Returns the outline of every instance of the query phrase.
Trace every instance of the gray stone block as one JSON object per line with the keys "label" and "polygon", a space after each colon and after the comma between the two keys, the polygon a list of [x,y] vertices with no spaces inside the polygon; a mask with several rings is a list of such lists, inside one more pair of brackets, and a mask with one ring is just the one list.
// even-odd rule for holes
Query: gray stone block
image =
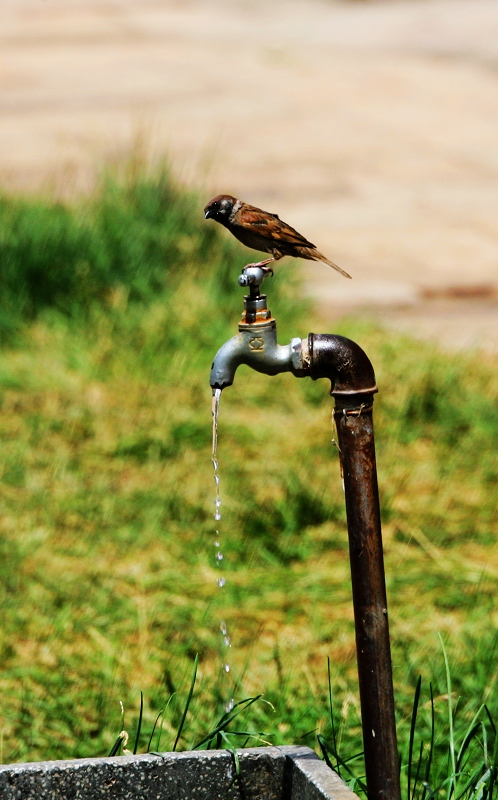
{"label": "gray stone block", "polygon": [[240,769],[237,771],[235,756],[228,750],[173,753],[17,764],[0,766],[0,800],[357,800],[356,796],[335,773],[331,770],[307,747],[279,747],[248,748],[237,751]]}

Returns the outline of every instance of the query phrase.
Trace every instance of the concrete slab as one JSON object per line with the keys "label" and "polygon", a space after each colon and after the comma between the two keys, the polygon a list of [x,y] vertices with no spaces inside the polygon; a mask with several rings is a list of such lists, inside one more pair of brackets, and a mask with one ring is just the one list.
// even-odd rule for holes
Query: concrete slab
{"label": "concrete slab", "polygon": [[358,800],[356,796],[337,775],[322,762],[310,748],[296,746],[251,748],[237,750],[238,767],[233,753],[227,750],[168,753],[157,755],[123,756],[111,758],[86,759],[5,765],[0,767],[0,795],[3,800],[241,800]]}

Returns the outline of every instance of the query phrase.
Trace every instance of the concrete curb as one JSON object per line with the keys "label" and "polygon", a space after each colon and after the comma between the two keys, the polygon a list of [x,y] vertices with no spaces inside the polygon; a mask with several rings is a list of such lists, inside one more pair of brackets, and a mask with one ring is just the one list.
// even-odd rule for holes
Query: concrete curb
{"label": "concrete curb", "polygon": [[234,755],[227,750],[166,753],[159,755],[148,755],[26,763],[0,766],[0,797],[4,800],[358,800],[356,796],[337,775],[322,762],[310,748],[294,746],[249,748],[237,750],[240,769],[238,776]]}

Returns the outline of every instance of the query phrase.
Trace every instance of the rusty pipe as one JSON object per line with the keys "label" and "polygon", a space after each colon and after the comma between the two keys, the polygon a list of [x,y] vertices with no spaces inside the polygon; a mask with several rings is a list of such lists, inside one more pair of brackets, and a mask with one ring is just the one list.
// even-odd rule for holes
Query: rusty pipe
{"label": "rusty pipe", "polygon": [[372,412],[374,395],[377,390],[373,368],[367,356],[359,346],[343,337],[309,334],[310,376],[315,379],[325,377],[331,379],[331,394],[335,399],[334,417],[337,431],[344,485],[348,530],[357,655],[368,800],[400,800],[399,762],[395,722],[394,699],[383,553]]}

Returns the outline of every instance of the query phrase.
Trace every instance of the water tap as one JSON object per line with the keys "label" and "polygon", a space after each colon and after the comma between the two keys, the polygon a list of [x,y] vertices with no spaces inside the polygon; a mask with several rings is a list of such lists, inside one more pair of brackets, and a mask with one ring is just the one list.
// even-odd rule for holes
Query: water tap
{"label": "water tap", "polygon": [[224,344],[216,355],[211,369],[210,384],[213,389],[222,389],[232,384],[238,365],[245,364],[264,374],[273,375],[283,372],[290,372],[299,377],[303,376],[306,368],[307,339],[293,338],[288,345],[282,346],[277,343],[277,335],[276,322],[267,306],[267,296],[260,293],[260,287],[269,274],[268,270],[258,267],[247,267],[239,277],[238,282],[241,287],[249,287],[249,294],[244,296],[244,309],[239,327],[239,333]]}
{"label": "water tap", "polygon": [[276,323],[268,309],[266,296],[260,293],[260,288],[267,275],[263,269],[250,266],[239,277],[239,285],[250,288],[250,293],[244,297],[244,310],[238,334],[224,344],[217,353],[212,366],[210,381],[215,401],[219,401],[219,391],[232,384],[238,365],[245,364],[262,373],[271,375],[289,371],[297,377],[326,378],[330,380],[330,394],[335,398],[334,417],[338,439],[347,515],[355,623],[367,790],[369,800],[400,800],[399,771],[386,593],[382,547],[381,522],[376,467],[372,411],[374,395],[377,391],[373,367],[367,355],[358,344],[340,335],[310,333],[306,339],[293,338],[287,346],[277,344]]}

